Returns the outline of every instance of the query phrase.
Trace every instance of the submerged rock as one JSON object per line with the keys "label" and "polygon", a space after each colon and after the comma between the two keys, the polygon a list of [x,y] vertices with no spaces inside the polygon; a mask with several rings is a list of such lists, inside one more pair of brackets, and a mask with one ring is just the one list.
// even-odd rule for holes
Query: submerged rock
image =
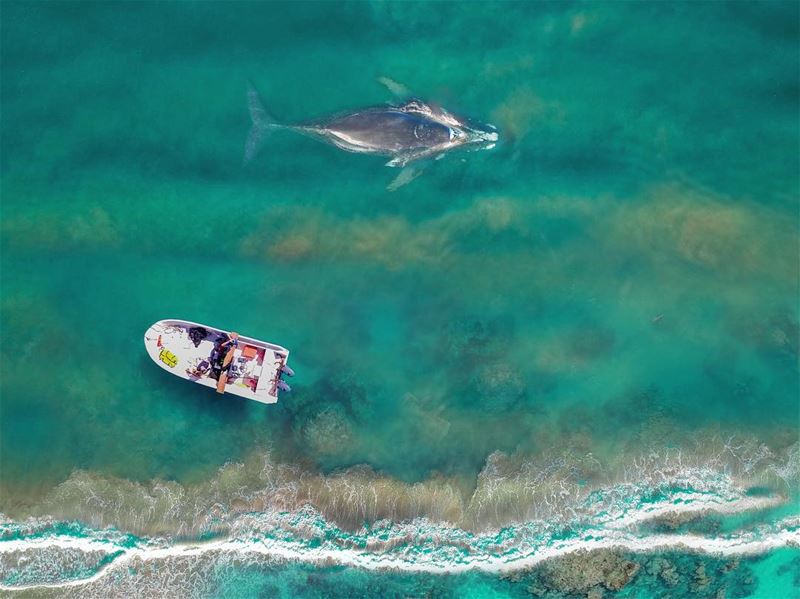
{"label": "submerged rock", "polygon": [[469,388],[474,399],[481,408],[488,412],[502,413],[517,407],[525,399],[525,384],[521,374],[508,364],[500,362],[486,364],[479,367],[470,381]]}
{"label": "submerged rock", "polygon": [[353,436],[352,427],[344,411],[340,406],[334,405],[325,408],[302,426],[302,441],[317,455],[327,456],[349,450],[353,443]]}
{"label": "submerged rock", "polygon": [[695,592],[705,591],[709,587],[711,580],[706,572],[705,563],[700,562],[695,570],[693,584],[691,588]]}
{"label": "submerged rock", "polygon": [[669,587],[674,587],[680,583],[680,577],[674,565],[668,560],[662,557],[657,556],[649,561],[646,568],[647,574],[653,577],[658,577]]}
{"label": "submerged rock", "polygon": [[718,534],[722,524],[719,517],[706,511],[698,512],[685,512],[675,511],[660,516],[649,521],[642,528],[658,533],[674,533],[679,531],[690,532],[696,534],[703,534],[708,536]]}
{"label": "submerged rock", "polygon": [[590,552],[581,551],[568,555],[561,559],[544,563],[541,569],[540,579],[551,589],[568,594],[597,592],[596,587],[600,586],[612,591],[617,591],[624,587],[629,581],[635,577],[640,568],[639,564],[629,560],[621,552],[614,550],[599,550]]}
{"label": "submerged rock", "polygon": [[[591,551],[580,551],[551,559],[529,569],[506,574],[502,578],[512,585],[523,585],[529,596],[547,599],[596,599],[604,597],[655,597],[674,599],[685,597],[699,597],[709,599],[718,599],[751,596],[758,582],[750,566],[763,558],[759,556],[746,558],[724,559],[712,556],[678,552],[631,553],[620,549],[599,549]],[[800,562],[800,558],[783,567],[784,574],[792,566]]]}

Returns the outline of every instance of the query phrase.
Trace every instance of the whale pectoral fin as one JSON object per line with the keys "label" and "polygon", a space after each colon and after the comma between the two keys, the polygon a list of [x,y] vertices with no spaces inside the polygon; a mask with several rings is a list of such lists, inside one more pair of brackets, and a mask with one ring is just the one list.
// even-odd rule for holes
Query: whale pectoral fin
{"label": "whale pectoral fin", "polygon": [[423,173],[423,168],[405,167],[400,172],[386,187],[387,191],[392,192],[409,183],[415,179]]}
{"label": "whale pectoral fin", "polygon": [[387,77],[381,76],[376,80],[383,85],[395,96],[399,98],[405,98],[411,95],[410,94],[409,90],[406,86]]}
{"label": "whale pectoral fin", "polygon": [[397,105],[392,102],[387,103],[402,112],[429,114],[436,111],[432,107],[422,100],[414,96],[408,87],[403,84],[384,76],[377,77],[377,81],[386,87],[391,93],[395,97],[395,101],[402,100],[402,104]]}
{"label": "whale pectoral fin", "polygon": [[385,166],[394,167],[398,167],[402,168],[409,162],[413,159],[413,153],[409,152],[399,154],[395,155],[392,159],[385,164]]}
{"label": "whale pectoral fin", "polygon": [[386,163],[386,166],[395,167],[403,167],[408,163],[432,156],[446,151],[447,147],[442,145],[434,147],[408,151],[397,154],[393,159]]}

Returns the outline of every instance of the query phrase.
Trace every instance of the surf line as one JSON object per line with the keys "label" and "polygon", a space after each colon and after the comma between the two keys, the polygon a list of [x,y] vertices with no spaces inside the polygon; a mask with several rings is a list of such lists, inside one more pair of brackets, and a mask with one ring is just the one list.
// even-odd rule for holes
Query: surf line
{"label": "surf line", "polygon": [[245,541],[232,539],[173,545],[168,547],[149,548],[145,547],[125,549],[90,539],[38,539],[30,544],[20,539],[0,544],[0,553],[50,548],[78,549],[88,552],[105,551],[109,554],[120,553],[117,557],[102,566],[90,577],[60,582],[47,582],[18,585],[0,584],[0,590],[19,591],[41,588],[63,588],[90,584],[137,558],[144,562],[174,558],[194,558],[216,553],[240,556],[251,555],[279,561],[298,561],[317,564],[336,564],[370,570],[390,570],[434,574],[454,574],[477,570],[490,573],[502,573],[532,567],[546,560],[583,550],[616,549],[638,553],[646,553],[671,548],[723,556],[761,554],[780,547],[791,546],[800,547],[800,518],[795,516],[774,524],[781,529],[768,535],[752,532],[743,535],[714,539],[688,534],[673,535],[663,534],[640,537],[618,532],[598,538],[599,530],[580,539],[564,541],[552,546],[532,549],[532,553],[514,558],[487,553],[442,563],[417,563],[405,556],[365,552],[348,549],[308,548],[298,542],[263,539]]}

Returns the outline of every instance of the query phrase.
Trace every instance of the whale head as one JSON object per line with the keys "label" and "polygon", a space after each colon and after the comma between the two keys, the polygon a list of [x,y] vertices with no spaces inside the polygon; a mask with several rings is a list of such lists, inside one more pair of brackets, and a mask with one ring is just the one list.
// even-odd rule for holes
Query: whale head
{"label": "whale head", "polygon": [[453,127],[459,142],[470,150],[488,150],[494,148],[498,141],[499,137],[497,129],[494,125],[481,123],[463,118],[457,127]]}
{"label": "whale head", "polygon": [[494,148],[499,138],[497,129],[494,125],[481,123],[465,117],[451,113],[440,106],[435,104],[430,104],[418,99],[413,99],[397,108],[402,111],[419,114],[444,126],[450,130],[450,140],[453,146],[460,146],[467,147],[472,150],[489,149]]}
{"label": "whale head", "polygon": [[469,128],[468,133],[470,141],[467,143],[474,144],[475,148],[481,150],[488,150],[494,148],[499,138],[498,132],[495,126],[490,124],[482,124],[480,125],[475,125]]}

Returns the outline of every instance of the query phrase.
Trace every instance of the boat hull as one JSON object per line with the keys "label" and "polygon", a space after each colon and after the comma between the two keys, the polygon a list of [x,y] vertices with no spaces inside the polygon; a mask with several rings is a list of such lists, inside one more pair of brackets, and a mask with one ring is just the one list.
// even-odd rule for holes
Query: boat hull
{"label": "boat hull", "polygon": [[[205,325],[183,320],[170,319],[156,322],[147,329],[144,336],[145,347],[151,359],[163,369],[178,377],[215,389],[219,371],[212,356],[219,342],[227,339],[228,332]],[[278,383],[282,368],[288,360],[289,351],[283,347],[245,336],[239,336],[224,392],[269,404],[278,402]]]}

